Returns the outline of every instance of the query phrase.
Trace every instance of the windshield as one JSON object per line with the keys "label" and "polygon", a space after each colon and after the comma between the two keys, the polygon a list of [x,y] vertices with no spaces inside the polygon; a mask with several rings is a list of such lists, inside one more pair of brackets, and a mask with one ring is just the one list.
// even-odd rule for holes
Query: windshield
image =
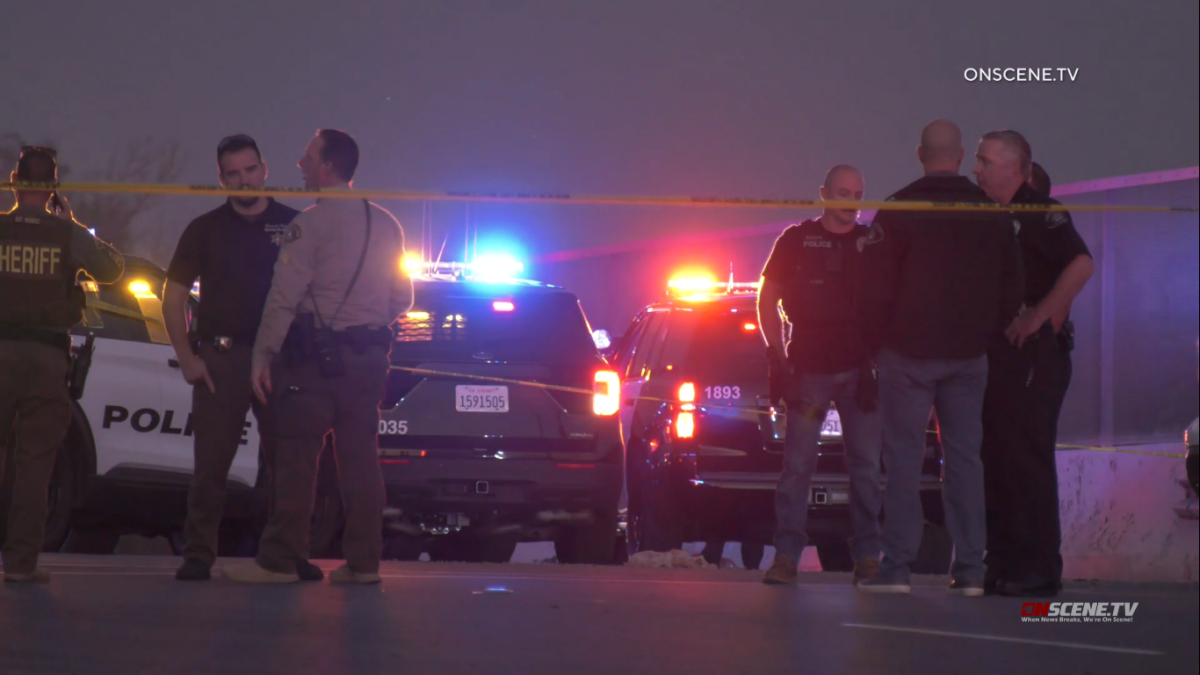
{"label": "windshield", "polygon": [[594,356],[597,351],[577,298],[567,293],[545,293],[496,297],[439,295],[422,298],[419,293],[411,311],[399,320],[396,343],[391,354],[394,361],[467,360],[471,359],[537,362],[571,361]]}

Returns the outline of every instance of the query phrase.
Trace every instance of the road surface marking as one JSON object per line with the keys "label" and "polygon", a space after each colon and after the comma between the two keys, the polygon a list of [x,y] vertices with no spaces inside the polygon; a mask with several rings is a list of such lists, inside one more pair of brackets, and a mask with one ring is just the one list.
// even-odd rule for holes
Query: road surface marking
{"label": "road surface marking", "polygon": [[843,627],[848,627],[900,632],[939,636],[966,638],[1069,648],[1109,652],[1144,655],[1163,656],[1165,652],[1141,649],[1112,647],[1079,643],[1039,640],[992,635],[962,633],[925,629],[850,623],[843,623]]}

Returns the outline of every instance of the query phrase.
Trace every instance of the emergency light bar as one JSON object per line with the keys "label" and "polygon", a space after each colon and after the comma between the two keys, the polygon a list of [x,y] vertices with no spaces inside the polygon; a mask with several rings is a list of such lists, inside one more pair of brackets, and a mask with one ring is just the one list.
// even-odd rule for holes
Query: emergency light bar
{"label": "emergency light bar", "polygon": [[707,278],[685,277],[678,277],[668,280],[668,294],[690,300],[703,300],[715,295],[748,294],[758,294],[760,284],[757,282],[720,282]]}
{"label": "emergency light bar", "polygon": [[403,261],[403,266],[410,276],[449,276],[460,278],[487,280],[504,280],[517,278],[524,268],[523,264],[508,256],[482,256],[474,262],[443,262],[425,261],[412,254],[406,254]]}

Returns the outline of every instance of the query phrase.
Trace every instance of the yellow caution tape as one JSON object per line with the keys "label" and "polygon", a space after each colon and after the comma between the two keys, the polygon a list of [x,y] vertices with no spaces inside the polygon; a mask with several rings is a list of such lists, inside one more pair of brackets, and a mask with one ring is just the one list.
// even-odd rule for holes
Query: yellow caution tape
{"label": "yellow caution tape", "polygon": [[1057,448],[1072,450],[1084,450],[1102,452],[1151,456],[1181,459],[1185,459],[1187,454],[1173,453],[1166,453],[1138,450],[1123,448],[1088,446],[1065,444],[1056,444]]}
{"label": "yellow caution tape", "polygon": [[91,193],[176,195],[297,197],[425,201],[487,202],[710,207],[756,207],[802,209],[858,209],[924,211],[1039,211],[1105,211],[1184,213],[1199,213],[1200,209],[1192,207],[1118,205],[1051,205],[955,203],[939,203],[919,201],[831,201],[788,199],[729,198],[692,196],[632,196],[517,193],[475,193],[458,191],[325,189],[287,188],[235,189],[216,186],[169,184],[76,183],[0,183],[0,189],[13,189]]}

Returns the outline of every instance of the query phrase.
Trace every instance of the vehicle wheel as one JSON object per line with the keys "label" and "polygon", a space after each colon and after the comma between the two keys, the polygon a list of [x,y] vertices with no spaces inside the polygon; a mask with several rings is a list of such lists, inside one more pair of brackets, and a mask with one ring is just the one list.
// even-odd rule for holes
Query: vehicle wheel
{"label": "vehicle wheel", "polygon": [[389,533],[383,538],[382,559],[387,560],[410,561],[418,561],[423,551],[423,546],[420,538],[409,534],[401,533]]}
{"label": "vehicle wheel", "polygon": [[915,574],[931,574],[944,575],[949,573],[953,555],[953,542],[947,527],[943,524],[933,524],[927,522],[924,527],[922,542],[916,560],[911,567],[911,572]]}
{"label": "vehicle wheel", "polygon": [[844,540],[837,539],[817,542],[816,546],[819,560],[824,572],[849,572],[854,570],[854,561],[847,544]]}
{"label": "vehicle wheel", "polygon": [[765,552],[765,544],[761,542],[742,542],[741,547],[741,556],[744,569],[749,570],[756,570],[760,568]]}
{"label": "vehicle wheel", "polygon": [[331,445],[328,440],[321,452],[318,464],[318,471],[310,533],[310,547],[309,558],[314,559],[341,559],[343,555],[341,546],[345,523],[345,512],[341,496],[336,463]]}
{"label": "vehicle wheel", "polygon": [[440,537],[431,543],[429,550],[431,560],[441,562],[498,563],[508,563],[514,553],[518,542],[518,537],[511,535],[482,535],[461,534]]}
{"label": "vehicle wheel", "polygon": [[617,538],[617,510],[615,506],[598,514],[594,521],[584,525],[563,527],[558,533],[554,542],[557,559],[561,564],[577,564],[604,565],[613,563],[613,553]]}
{"label": "vehicle wheel", "polygon": [[682,548],[684,536],[684,522],[682,513],[669,486],[660,483],[656,485],[643,475],[639,477],[638,499],[630,503],[628,528],[629,546],[630,555],[645,551],[667,552]]}
{"label": "vehicle wheel", "polygon": [[73,528],[62,546],[61,550],[66,553],[98,555],[110,555],[114,553],[119,542],[119,536],[115,530],[108,528],[101,527],[84,529]]}

